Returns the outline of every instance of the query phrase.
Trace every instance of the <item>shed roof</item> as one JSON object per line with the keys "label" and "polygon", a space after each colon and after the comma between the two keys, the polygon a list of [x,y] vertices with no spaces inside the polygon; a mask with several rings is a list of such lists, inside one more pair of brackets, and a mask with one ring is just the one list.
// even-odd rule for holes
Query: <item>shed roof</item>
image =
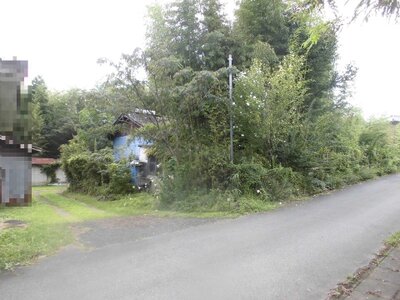
{"label": "shed roof", "polygon": [[36,157],[32,157],[32,165],[49,165],[54,163],[58,161],[57,160],[53,158],[46,158]]}
{"label": "shed roof", "polygon": [[154,111],[140,109],[136,109],[134,112],[120,115],[113,124],[113,125],[126,123],[131,124],[136,127],[138,128],[142,127],[147,124],[154,124],[156,121],[158,117]]}

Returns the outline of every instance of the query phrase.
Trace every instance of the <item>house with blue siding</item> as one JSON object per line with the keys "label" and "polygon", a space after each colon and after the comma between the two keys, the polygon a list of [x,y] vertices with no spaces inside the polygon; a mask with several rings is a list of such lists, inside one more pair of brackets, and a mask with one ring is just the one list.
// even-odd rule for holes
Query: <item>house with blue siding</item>
{"label": "house with blue siding", "polygon": [[156,117],[154,111],[142,110],[136,109],[133,113],[125,114],[121,114],[114,123],[114,125],[122,124],[121,129],[114,134],[113,141],[113,152],[115,160],[118,161],[124,159],[128,161],[131,169],[132,182],[137,186],[146,186],[150,184],[151,180],[151,176],[155,176],[157,171],[157,162],[154,156],[149,155],[149,149],[152,143],[140,137],[131,136],[135,129],[138,129],[149,123],[154,123]]}

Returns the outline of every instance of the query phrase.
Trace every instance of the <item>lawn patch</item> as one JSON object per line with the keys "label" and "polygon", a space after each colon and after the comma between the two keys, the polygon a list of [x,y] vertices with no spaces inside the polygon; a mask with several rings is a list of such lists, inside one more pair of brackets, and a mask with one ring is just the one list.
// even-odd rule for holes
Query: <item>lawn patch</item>
{"label": "lawn patch", "polygon": [[77,200],[73,198],[67,198],[64,196],[59,194],[55,191],[47,192],[40,193],[40,197],[46,202],[69,214],[66,218],[71,222],[79,222],[89,220],[117,216],[114,213],[99,209],[86,203]]}
{"label": "lawn patch", "polygon": [[232,211],[210,211],[206,210],[202,211],[177,211],[169,209],[159,209],[159,202],[155,197],[147,193],[140,193],[122,196],[118,199],[110,201],[99,201],[96,197],[79,193],[65,192],[62,195],[72,200],[81,202],[101,210],[121,216],[149,215],[163,217],[191,217],[195,218],[236,217],[242,214]]}
{"label": "lawn patch", "polygon": [[12,269],[18,265],[27,263],[38,256],[53,253],[61,247],[73,241],[73,237],[64,219],[55,213],[53,209],[47,205],[39,201],[34,197],[31,207],[0,208],[0,223],[6,223],[11,220],[18,220],[18,222],[22,222],[25,226],[13,226],[6,228],[0,229],[0,269]]}

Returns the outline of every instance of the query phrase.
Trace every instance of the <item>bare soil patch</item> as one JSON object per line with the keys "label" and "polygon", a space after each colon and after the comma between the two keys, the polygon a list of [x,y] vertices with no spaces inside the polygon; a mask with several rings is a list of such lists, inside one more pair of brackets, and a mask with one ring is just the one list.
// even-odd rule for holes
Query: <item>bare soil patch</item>
{"label": "bare soil patch", "polygon": [[29,225],[25,222],[20,220],[7,220],[3,221],[0,221],[0,230],[12,228],[25,228]]}

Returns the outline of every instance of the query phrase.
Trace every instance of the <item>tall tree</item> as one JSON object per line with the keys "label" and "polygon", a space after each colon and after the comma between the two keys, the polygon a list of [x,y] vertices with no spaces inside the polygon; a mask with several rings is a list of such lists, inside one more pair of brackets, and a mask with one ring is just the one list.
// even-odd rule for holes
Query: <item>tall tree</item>
{"label": "tall tree", "polygon": [[227,60],[228,54],[232,51],[233,41],[231,37],[230,29],[224,13],[222,4],[217,0],[202,0],[201,3],[202,20],[201,41],[202,42],[201,53],[203,64],[203,69],[210,70],[217,70],[227,65]]}
{"label": "tall tree", "polygon": [[289,29],[284,14],[286,6],[282,0],[242,0],[236,13],[235,28],[236,36],[247,44],[252,45],[258,41],[265,42],[271,45],[279,57],[288,53],[288,39]]}
{"label": "tall tree", "polygon": [[366,20],[374,13],[380,13],[381,15],[389,18],[393,16],[397,20],[400,16],[400,1],[396,0],[384,0],[386,1],[378,0],[361,0],[358,4],[355,10],[354,18],[360,17],[359,16],[363,15]]}
{"label": "tall tree", "polygon": [[171,45],[174,55],[182,61],[183,65],[191,67],[194,70],[201,70],[201,58],[200,54],[201,44],[200,42],[201,38],[201,31],[199,18],[200,12],[200,0],[179,0],[171,3],[168,10],[167,19],[167,23],[170,30],[172,38]]}
{"label": "tall tree", "polygon": [[151,59],[158,59],[167,57],[171,55],[172,49],[172,40],[171,31],[169,27],[166,13],[165,9],[159,4],[155,4],[148,7],[146,34],[146,55]]}
{"label": "tall tree", "polygon": [[288,55],[284,59],[279,69],[271,72],[269,68],[258,60],[254,61],[249,71],[241,75],[237,81],[235,91],[235,114],[237,137],[237,149],[242,156],[241,160],[257,159],[261,161],[266,160],[270,167],[274,167],[279,164],[289,164],[292,152],[296,152],[294,139],[299,133],[302,125],[301,121],[302,117],[301,110],[306,93],[303,65],[304,58],[294,55]]}
{"label": "tall tree", "polygon": [[223,7],[219,0],[202,0],[200,4],[201,6],[201,10],[203,17],[202,26],[203,24],[203,31],[210,33],[214,31],[219,31],[225,33],[229,29],[227,26],[227,21],[225,16],[223,12]]}
{"label": "tall tree", "polygon": [[32,79],[32,84],[30,88],[32,97],[32,140],[33,144],[42,148],[46,148],[47,143],[45,137],[46,133],[49,129],[49,123],[51,116],[49,101],[49,92],[43,78],[39,76]]}
{"label": "tall tree", "polygon": [[304,43],[308,40],[307,24],[301,24],[293,33],[291,37],[291,42],[292,50],[300,55],[304,55],[306,58],[306,62],[305,67],[308,92],[303,108],[313,114],[319,114],[332,108],[334,103],[333,93],[333,89],[335,85],[335,62],[337,58],[337,43],[336,30],[334,25],[327,25],[329,29],[323,33],[312,47],[308,48],[304,47]]}

